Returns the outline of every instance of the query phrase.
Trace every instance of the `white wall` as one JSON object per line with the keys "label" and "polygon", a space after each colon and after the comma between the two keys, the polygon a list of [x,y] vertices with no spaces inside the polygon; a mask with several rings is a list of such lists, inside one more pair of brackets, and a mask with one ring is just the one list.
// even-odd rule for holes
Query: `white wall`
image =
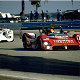
{"label": "white wall", "polygon": [[9,13],[1,13],[0,11],[0,18],[7,18],[5,17],[9,18],[12,18],[12,15]]}

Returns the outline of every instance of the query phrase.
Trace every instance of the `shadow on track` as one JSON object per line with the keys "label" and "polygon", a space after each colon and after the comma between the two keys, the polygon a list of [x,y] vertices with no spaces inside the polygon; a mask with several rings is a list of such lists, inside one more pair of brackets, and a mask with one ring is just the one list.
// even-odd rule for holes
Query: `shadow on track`
{"label": "shadow on track", "polygon": [[71,49],[66,50],[64,49],[60,49],[56,50],[58,49],[53,50],[49,50],[37,49],[36,50],[32,49],[28,48],[30,49],[18,48],[0,48],[0,50],[8,50],[21,51],[77,51],[79,49],[73,50],[69,50]]}
{"label": "shadow on track", "polygon": [[80,63],[78,62],[65,61],[61,60],[53,59],[48,59],[40,57],[36,57],[24,56],[12,56],[0,54],[0,69],[9,69],[15,71],[30,72],[39,73],[46,74],[50,74],[57,75],[55,74],[60,75],[70,75],[73,76],[71,75],[76,76],[80,76]]}
{"label": "shadow on track", "polygon": [[43,50],[39,50],[27,49],[26,50],[23,48],[0,48],[0,50],[10,50],[21,51],[45,51]]}

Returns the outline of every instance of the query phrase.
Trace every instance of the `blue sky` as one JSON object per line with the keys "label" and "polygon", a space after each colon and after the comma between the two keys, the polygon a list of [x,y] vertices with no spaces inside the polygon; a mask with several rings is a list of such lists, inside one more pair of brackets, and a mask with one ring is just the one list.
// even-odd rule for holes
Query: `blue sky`
{"label": "blue sky", "polygon": [[[49,12],[53,12],[53,13],[57,11],[57,9],[61,9],[63,11],[75,9],[73,10],[78,9],[80,9],[80,0],[73,0],[74,2],[73,3],[73,7],[71,1],[72,0],[47,0],[49,1],[45,3],[43,0],[41,2],[41,6],[42,7],[38,8],[38,11],[40,14],[43,9],[45,13],[47,9]],[[0,0],[0,12],[8,12],[12,14],[19,14],[21,11],[21,0]],[[25,0],[25,13],[30,13],[30,11],[33,11],[34,13],[35,7],[36,6],[32,6],[28,0]]]}

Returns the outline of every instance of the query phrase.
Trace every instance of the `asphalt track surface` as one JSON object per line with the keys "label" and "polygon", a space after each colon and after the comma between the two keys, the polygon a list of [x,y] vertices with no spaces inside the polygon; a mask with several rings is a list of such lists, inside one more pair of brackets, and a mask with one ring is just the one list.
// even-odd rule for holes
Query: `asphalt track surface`
{"label": "asphalt track surface", "polygon": [[[69,51],[62,50],[50,51],[34,50],[28,49],[30,50],[24,50],[23,48],[22,41],[19,37],[19,31],[14,31],[15,33],[14,37],[14,41],[12,42],[0,42],[0,76],[4,76],[17,78],[25,80],[80,80],[80,50],[67,50]],[[37,33],[38,36],[38,32],[36,31],[35,31],[33,32]],[[29,32],[31,32],[30,30]]]}

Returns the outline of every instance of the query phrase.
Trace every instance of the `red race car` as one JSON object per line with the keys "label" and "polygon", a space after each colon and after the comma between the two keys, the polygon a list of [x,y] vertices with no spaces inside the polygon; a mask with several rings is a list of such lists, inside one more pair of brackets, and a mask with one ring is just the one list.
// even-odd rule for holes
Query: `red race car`
{"label": "red race car", "polygon": [[44,27],[40,30],[39,28],[39,33],[41,34],[37,37],[36,38],[36,34],[32,33],[24,33],[22,37],[22,40],[24,49],[32,48],[33,49],[39,49],[48,50],[63,49],[67,49],[65,50],[70,49],[80,49],[80,34],[75,34],[71,36],[68,35],[68,32],[64,32],[61,27]]}

